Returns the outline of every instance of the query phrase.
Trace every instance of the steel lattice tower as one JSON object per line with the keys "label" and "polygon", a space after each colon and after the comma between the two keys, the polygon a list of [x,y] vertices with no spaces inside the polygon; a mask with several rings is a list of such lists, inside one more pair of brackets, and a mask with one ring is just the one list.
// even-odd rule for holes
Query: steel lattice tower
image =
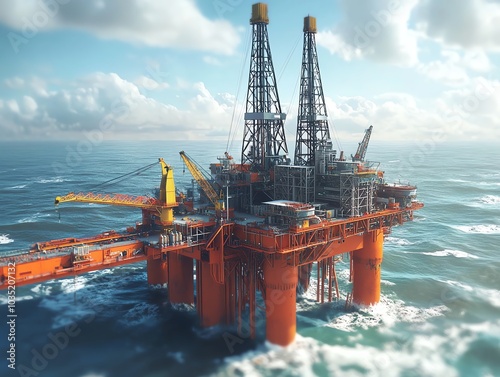
{"label": "steel lattice tower", "polygon": [[267,12],[267,5],[262,3],[253,4],[250,22],[252,26],[252,46],[245,118],[245,128],[242,149],[242,163],[251,165],[253,170],[267,171],[281,158],[288,153],[283,124],[286,115],[282,113],[276,83],[276,79],[272,61],[271,51],[268,38],[267,27],[269,20]]}
{"label": "steel lattice tower", "polygon": [[315,166],[315,153],[321,145],[324,145],[330,138],[327,114],[321,79],[316,46],[315,35],[317,30],[316,25],[316,18],[308,16],[304,18],[304,36],[300,94],[297,122],[297,132],[294,165],[307,166]]}

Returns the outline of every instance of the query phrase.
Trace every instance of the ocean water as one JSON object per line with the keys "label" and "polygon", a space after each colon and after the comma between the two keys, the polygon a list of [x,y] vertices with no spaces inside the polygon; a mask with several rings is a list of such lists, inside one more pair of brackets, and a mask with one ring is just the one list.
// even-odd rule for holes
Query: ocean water
{"label": "ocean water", "polygon": [[[265,323],[258,322],[257,339],[229,345],[224,335],[235,329],[222,327],[199,329],[194,306],[173,307],[167,302],[167,289],[147,287],[145,265],[141,263],[18,288],[16,292],[16,371],[8,370],[5,358],[0,363],[1,376],[102,377],[125,376],[500,376],[500,144],[377,143],[373,141],[366,158],[380,162],[388,180],[416,183],[425,207],[416,213],[415,221],[395,228],[386,239],[382,269],[382,300],[374,307],[346,310],[344,300],[351,287],[348,281],[348,260],[337,264],[341,301],[321,304],[315,302],[315,275],[308,292],[298,298],[297,309],[298,332],[296,342],[285,349],[265,343]],[[103,182],[154,162],[161,156],[174,167],[176,185],[182,189],[191,186],[189,171],[184,172],[178,151],[183,149],[201,163],[207,164],[223,154],[225,143],[177,142],[151,142],[105,142],[95,145],[83,142],[23,143],[0,143],[0,252],[26,248],[34,242],[72,236],[89,236],[109,229],[122,230],[140,220],[140,210],[86,204],[68,203],[54,209],[54,197],[72,191],[90,191]],[[155,167],[145,173],[126,180],[105,190],[138,195],[149,194],[159,181],[160,169]],[[7,342],[7,327],[2,319],[0,344],[5,356]],[[0,295],[2,315],[7,315],[7,298],[4,290]],[[37,354],[49,352],[50,359],[40,360]],[[355,145],[345,151],[353,153]]]}

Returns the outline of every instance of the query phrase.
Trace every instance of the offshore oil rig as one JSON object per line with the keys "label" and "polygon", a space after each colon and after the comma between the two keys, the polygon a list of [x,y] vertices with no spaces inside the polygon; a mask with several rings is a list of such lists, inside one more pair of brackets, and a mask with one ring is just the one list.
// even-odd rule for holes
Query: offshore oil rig
{"label": "offshore oil rig", "polygon": [[296,291],[308,289],[313,268],[317,270],[317,301],[340,299],[334,264],[342,254],[349,254],[352,292],[347,295],[349,303],[371,305],[379,301],[384,236],[394,226],[412,220],[414,212],[424,205],[416,200],[416,187],[385,183],[378,164],[364,161],[372,129],[368,128],[355,154],[349,158],[333,149],[321,79],[315,40],[316,18],[308,16],[304,20],[304,39],[294,161],[289,160],[284,128],[285,115],[281,109],[267,30],[269,21],[266,3],[257,3],[251,7],[252,46],[240,164],[227,152],[206,172],[185,152],[180,152],[181,158],[199,185],[206,204],[194,204],[192,197],[177,193],[172,169],[163,159],[159,159],[162,175],[159,191],[155,197],[116,194],[72,193],[57,197],[55,203],[76,202],[129,206],[142,209],[142,221],[120,233],[112,231],[87,238],[70,238],[36,243],[29,251],[5,253],[0,259],[1,287],[6,288],[10,265],[15,265],[16,285],[29,284],[146,260],[148,283],[167,285],[169,302],[173,303],[196,304],[201,327],[235,323],[240,330],[247,320],[251,335],[255,338],[256,300],[265,302],[267,341],[280,345],[288,345],[294,340],[296,329]]}

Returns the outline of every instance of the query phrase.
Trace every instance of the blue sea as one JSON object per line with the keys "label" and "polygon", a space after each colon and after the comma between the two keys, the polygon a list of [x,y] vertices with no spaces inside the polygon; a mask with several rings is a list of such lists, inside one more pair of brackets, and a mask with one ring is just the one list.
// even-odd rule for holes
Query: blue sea
{"label": "blue sea", "polygon": [[[345,308],[345,296],[350,291],[348,258],[336,264],[342,300],[323,304],[316,303],[316,277],[313,271],[311,289],[297,299],[298,334],[295,343],[284,349],[265,343],[265,322],[259,321],[255,341],[242,336],[240,342],[229,346],[224,335],[235,330],[231,327],[199,328],[195,307],[170,305],[167,299],[167,289],[147,286],[145,264],[141,263],[18,288],[16,292],[16,371],[10,370],[5,356],[0,359],[0,376],[98,377],[221,376],[464,376],[500,376],[500,144],[488,143],[449,144],[429,142],[377,143],[376,135],[368,150],[367,159],[380,162],[388,180],[415,183],[425,207],[416,213],[414,221],[395,228],[385,239],[381,303],[369,308]],[[225,143],[145,141],[97,142],[0,142],[0,253],[27,248],[34,242],[74,236],[90,236],[108,230],[121,231],[140,220],[140,210],[89,204],[67,203],[54,208],[54,197],[73,191],[99,191],[146,195],[159,185],[160,166],[109,187],[98,184],[153,163],[161,156],[174,167],[176,184],[182,191],[191,186],[191,176],[183,168],[178,152],[184,150],[200,163],[207,165],[225,152]],[[0,341],[3,356],[7,348],[7,294],[3,290],[0,295],[2,321]],[[346,146],[346,154],[354,153],[356,144]],[[229,151],[237,157],[239,150]]]}

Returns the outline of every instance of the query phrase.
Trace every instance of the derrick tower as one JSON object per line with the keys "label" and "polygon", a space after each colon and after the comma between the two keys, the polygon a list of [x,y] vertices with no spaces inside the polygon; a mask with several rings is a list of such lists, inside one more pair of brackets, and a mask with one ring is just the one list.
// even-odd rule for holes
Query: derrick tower
{"label": "derrick tower", "polygon": [[252,5],[252,16],[250,20],[252,27],[252,45],[245,117],[245,127],[242,148],[242,164],[250,164],[252,171],[267,171],[288,153],[283,122],[286,116],[281,110],[271,52],[267,30],[267,25],[269,21],[267,9],[267,4],[257,3]]}
{"label": "derrick tower", "polygon": [[304,31],[300,94],[297,122],[297,132],[294,165],[305,166],[315,166],[315,153],[321,146],[325,146],[327,141],[330,141],[330,136],[325,102],[321,79],[316,46],[315,35],[317,31],[315,17],[308,16],[304,18]]}

